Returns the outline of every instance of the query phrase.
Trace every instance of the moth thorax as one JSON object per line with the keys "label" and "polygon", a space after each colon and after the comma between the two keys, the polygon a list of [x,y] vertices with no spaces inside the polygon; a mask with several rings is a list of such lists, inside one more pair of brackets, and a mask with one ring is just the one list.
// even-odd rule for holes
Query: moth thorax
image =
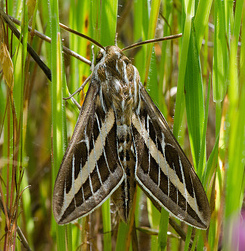
{"label": "moth thorax", "polygon": [[107,46],[105,51],[101,51],[97,58],[97,64],[95,68],[95,74],[97,78],[102,84],[102,89],[111,97],[112,101],[116,103],[115,106],[116,109],[121,107],[122,113],[124,110],[133,109],[132,105],[136,107],[138,106],[139,80],[139,75],[137,69],[133,66],[131,62],[123,53],[119,47],[115,46]]}

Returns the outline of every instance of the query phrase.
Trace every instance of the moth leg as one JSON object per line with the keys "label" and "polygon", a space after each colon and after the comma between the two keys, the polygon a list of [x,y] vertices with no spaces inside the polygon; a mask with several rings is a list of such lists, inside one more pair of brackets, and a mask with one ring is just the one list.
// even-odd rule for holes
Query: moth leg
{"label": "moth leg", "polygon": [[68,96],[68,97],[62,99],[66,100],[71,99],[74,104],[79,108],[80,111],[81,109],[81,107],[79,103],[73,98],[73,96],[83,90],[85,86],[91,79],[92,74],[90,74],[90,75],[78,89],[73,93]]}
{"label": "moth leg", "polygon": [[89,80],[90,82],[92,74],[90,74],[90,75],[78,89],[73,93],[68,96],[68,97],[62,99],[66,100],[70,99],[76,94],[83,90],[85,86],[88,82]]}

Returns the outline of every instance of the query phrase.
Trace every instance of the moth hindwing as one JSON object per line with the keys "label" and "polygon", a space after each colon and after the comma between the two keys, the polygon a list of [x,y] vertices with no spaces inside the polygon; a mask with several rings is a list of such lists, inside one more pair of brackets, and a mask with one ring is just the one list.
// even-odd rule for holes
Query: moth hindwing
{"label": "moth hindwing", "polygon": [[210,214],[209,204],[202,185],[190,163],[171,132],[166,121],[140,82],[139,74],[136,68],[117,46],[109,46],[100,51],[93,71],[89,88],[76,125],[72,138],[64,156],[55,184],[53,198],[53,208],[54,216],[58,224],[65,224],[90,213],[104,202],[111,195],[122,219],[127,223],[136,186],[137,183],[158,208],[163,207],[179,219],[197,228],[205,229],[209,226]]}

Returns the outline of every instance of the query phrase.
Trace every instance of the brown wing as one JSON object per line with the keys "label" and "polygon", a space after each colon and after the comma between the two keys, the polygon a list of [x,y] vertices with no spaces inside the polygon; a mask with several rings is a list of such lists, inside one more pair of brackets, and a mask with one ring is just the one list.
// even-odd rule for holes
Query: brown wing
{"label": "brown wing", "polygon": [[54,188],[53,199],[53,210],[54,216],[58,224],[65,224],[89,213],[99,206],[116,190],[123,180],[123,170],[118,157],[116,141],[116,127],[115,114],[112,108],[103,101],[103,94],[98,83],[92,81],[77,121],[73,135],[65,154],[58,173]]}
{"label": "brown wing", "polygon": [[171,132],[167,123],[162,114],[154,104],[147,92],[142,86],[140,92],[141,97],[140,110],[132,118],[133,129],[136,151],[136,167],[135,176],[138,183],[151,199],[158,208],[163,207],[179,219],[189,224],[198,228],[205,229],[209,226],[210,214],[209,204],[205,192],[201,183],[190,163]]}

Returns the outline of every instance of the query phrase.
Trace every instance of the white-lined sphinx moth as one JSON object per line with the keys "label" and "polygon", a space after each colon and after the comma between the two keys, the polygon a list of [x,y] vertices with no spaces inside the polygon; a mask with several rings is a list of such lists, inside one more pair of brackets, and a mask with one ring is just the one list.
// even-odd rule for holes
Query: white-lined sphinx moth
{"label": "white-lined sphinx moth", "polygon": [[53,208],[54,216],[58,224],[65,224],[90,213],[104,202],[111,195],[122,219],[127,222],[136,186],[138,184],[159,210],[162,206],[179,219],[197,228],[205,229],[209,226],[210,214],[209,204],[202,185],[194,170],[172,133],[166,121],[140,82],[139,74],[136,68],[117,46],[109,46],[100,50],[90,81],[90,85],[69,145],[64,156],[55,184],[53,198]]}

